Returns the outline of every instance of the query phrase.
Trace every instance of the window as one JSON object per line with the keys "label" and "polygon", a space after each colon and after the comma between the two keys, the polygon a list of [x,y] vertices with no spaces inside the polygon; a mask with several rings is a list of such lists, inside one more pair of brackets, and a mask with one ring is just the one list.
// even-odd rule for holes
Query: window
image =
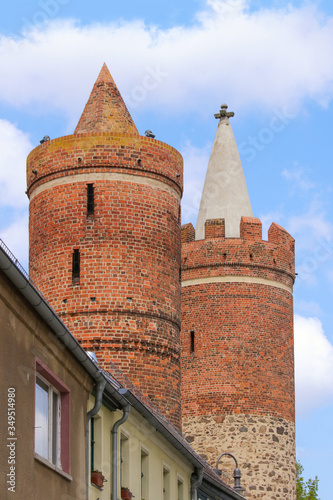
{"label": "window", "polygon": [[96,470],[102,470],[102,459],[101,454],[102,450],[101,448],[102,438],[101,434],[102,428],[102,419],[98,415],[90,419],[90,461],[90,465],[91,471]]}
{"label": "window", "polygon": [[60,395],[46,380],[39,376],[36,376],[36,395],[35,428],[35,451],[41,456],[57,466],[60,466]]}
{"label": "window", "polygon": [[69,474],[69,389],[40,361],[36,359],[35,405],[35,452],[38,458],[44,459],[51,464]]}
{"label": "window", "polygon": [[94,418],[91,418],[90,440],[91,444],[91,471],[94,470],[95,470],[95,445],[94,426],[95,428],[94,422]]}
{"label": "window", "polygon": [[72,259],[72,283],[75,284],[79,284],[80,280],[80,253],[78,249],[74,249]]}
{"label": "window", "polygon": [[143,499],[147,500],[149,495],[149,456],[147,452],[142,449],[141,450],[141,499]]}
{"label": "window", "polygon": [[193,353],[195,349],[195,333],[196,332],[192,331],[190,333],[190,352]]}
{"label": "window", "polygon": [[120,435],[120,486],[130,487],[129,486],[129,438],[122,433]]}
{"label": "window", "polygon": [[87,184],[87,215],[93,215],[94,213],[94,185],[92,184]]}
{"label": "window", "polygon": [[177,486],[178,500],[183,500],[184,498],[184,486],[183,481],[179,476],[177,479]]}
{"label": "window", "polygon": [[163,469],[163,500],[170,500],[170,472],[168,468],[164,466]]}

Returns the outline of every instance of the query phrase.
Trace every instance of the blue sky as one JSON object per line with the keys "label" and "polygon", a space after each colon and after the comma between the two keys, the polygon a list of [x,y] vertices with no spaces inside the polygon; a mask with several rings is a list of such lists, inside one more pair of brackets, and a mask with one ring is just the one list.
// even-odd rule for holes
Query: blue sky
{"label": "blue sky", "polygon": [[254,214],[262,219],[266,231],[273,220],[285,227],[296,239],[295,333],[297,406],[297,454],[304,466],[306,477],[320,476],[320,500],[331,499],[330,468],[333,445],[331,423],[333,419],[333,316],[332,300],[333,278],[333,145],[332,134],[333,108],[333,5],[328,1],[285,1],[207,0],[155,2],[127,0],[116,2],[78,0],[18,1],[2,5],[0,28],[0,235],[27,269],[28,203],[25,193],[25,157],[45,134],[53,138],[73,132],[102,64],[106,62],[124,98],[141,134],[150,128],[159,140],[169,143],[183,154],[185,163],[185,187],[182,209],[184,222],[195,222],[206,168],[217,125],[213,115],[224,101],[235,114],[231,122],[240,152]]}

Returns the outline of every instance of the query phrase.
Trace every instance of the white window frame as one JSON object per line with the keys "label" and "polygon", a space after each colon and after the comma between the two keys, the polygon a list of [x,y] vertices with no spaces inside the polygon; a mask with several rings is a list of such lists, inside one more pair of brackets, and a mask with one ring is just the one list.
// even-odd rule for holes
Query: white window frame
{"label": "white window frame", "polygon": [[[36,421],[37,415],[36,400],[35,405],[35,452],[43,458],[47,460],[54,465],[61,468],[60,458],[61,456],[61,436],[60,432],[61,426],[61,394],[50,382],[38,373],[36,373],[36,386],[38,385],[45,390],[37,381],[41,381],[48,389],[48,456],[45,456],[36,450],[36,438],[38,431],[38,422]],[[57,408],[54,409],[54,395],[58,396],[56,402]],[[54,421],[56,416],[56,423]],[[56,443],[53,443],[55,439]]]}

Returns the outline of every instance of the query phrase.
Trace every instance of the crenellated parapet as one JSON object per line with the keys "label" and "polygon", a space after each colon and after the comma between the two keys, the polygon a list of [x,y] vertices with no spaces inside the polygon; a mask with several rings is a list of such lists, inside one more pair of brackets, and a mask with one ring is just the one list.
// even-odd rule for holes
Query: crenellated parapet
{"label": "crenellated parapet", "polygon": [[292,287],[295,276],[295,266],[294,239],[279,225],[272,223],[268,233],[268,241],[262,240],[262,224],[258,218],[250,217],[242,217],[240,225],[240,238],[224,238],[224,219],[216,219],[205,221],[205,240],[194,240],[194,230],[191,224],[182,227],[182,281],[206,276],[212,277],[222,275],[253,276],[276,281]]}

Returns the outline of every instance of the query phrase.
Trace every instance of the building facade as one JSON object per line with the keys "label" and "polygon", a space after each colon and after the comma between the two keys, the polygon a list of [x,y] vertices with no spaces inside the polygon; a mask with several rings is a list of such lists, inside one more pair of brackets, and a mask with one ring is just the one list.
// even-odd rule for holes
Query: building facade
{"label": "building facade", "polygon": [[[0,364],[1,383],[4,400],[1,406],[0,433],[2,440],[2,448],[0,456],[2,472],[0,482],[1,498],[5,500],[15,498],[62,500],[86,500],[86,448],[85,443],[87,406],[89,394],[93,387],[94,381],[54,332],[48,323],[52,321],[52,314],[37,291],[29,285],[29,281],[5,251],[0,239],[0,323],[2,360]],[[28,294],[30,301],[22,294],[22,290]]]}
{"label": "building facade", "polygon": [[0,433],[3,445],[0,456],[2,471],[0,486],[3,499],[18,498],[77,500],[130,499],[133,495],[139,500],[193,500],[198,499],[207,500],[243,500],[241,496],[225,484],[175,429],[126,377],[120,370],[113,366],[118,380],[99,366],[91,353],[86,353],[31,281],[4,243],[0,239],[0,336],[3,360],[1,364],[1,383],[5,397],[1,410],[1,424]]}

